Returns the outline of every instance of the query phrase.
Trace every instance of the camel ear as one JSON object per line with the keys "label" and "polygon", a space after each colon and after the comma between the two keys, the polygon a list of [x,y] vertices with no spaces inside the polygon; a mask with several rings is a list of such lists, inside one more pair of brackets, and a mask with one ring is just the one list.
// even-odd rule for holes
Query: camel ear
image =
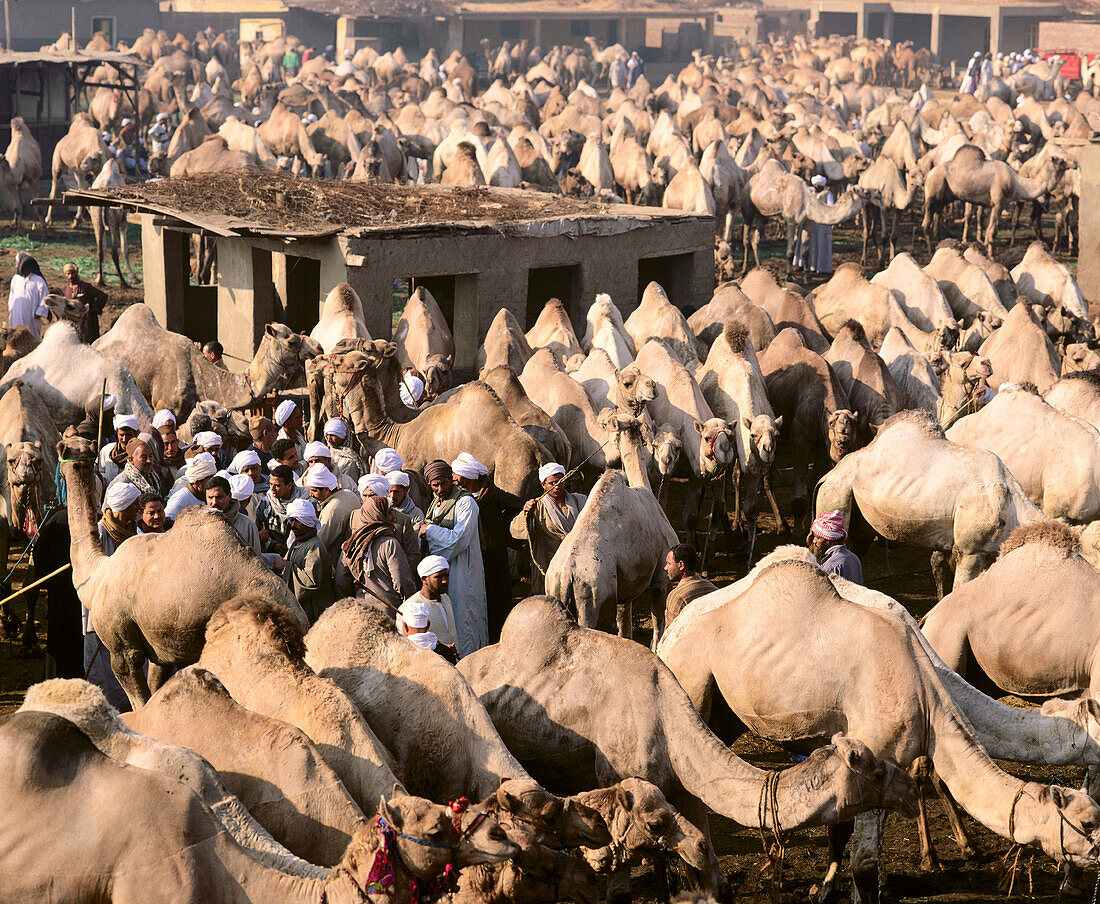
{"label": "camel ear", "polygon": [[751,430],[752,425],[752,421],[747,417],[742,417],[742,425],[747,429]]}
{"label": "camel ear", "polygon": [[782,415],[775,419],[775,425],[777,429],[781,429],[783,422],[783,417]]}
{"label": "camel ear", "polygon": [[274,337],[277,336],[277,332],[273,328],[272,324],[268,323],[270,324],[265,325],[265,333],[270,336]]}
{"label": "camel ear", "polygon": [[705,433],[705,424],[697,419],[694,422],[694,428],[697,433],[702,437]]}
{"label": "camel ear", "polygon": [[1062,810],[1066,808],[1069,804],[1069,799],[1065,789],[1057,785],[1048,786],[1052,801],[1057,809]]}
{"label": "camel ear", "polygon": [[624,811],[630,811],[633,807],[633,799],[631,793],[621,786],[616,787],[615,796],[615,804]]}
{"label": "camel ear", "polygon": [[396,344],[391,342],[392,343],[387,343],[382,351],[383,356],[387,358],[393,357],[396,354],[397,348]]}
{"label": "camel ear", "polygon": [[[380,796],[379,808],[378,812],[390,825],[394,825],[394,820],[387,804],[386,798],[384,796]],[[394,793],[397,789],[396,783],[394,787]]]}
{"label": "camel ear", "polygon": [[1093,697],[1088,697],[1083,702],[1083,706],[1085,713],[1095,721],[1100,723],[1100,701]]}

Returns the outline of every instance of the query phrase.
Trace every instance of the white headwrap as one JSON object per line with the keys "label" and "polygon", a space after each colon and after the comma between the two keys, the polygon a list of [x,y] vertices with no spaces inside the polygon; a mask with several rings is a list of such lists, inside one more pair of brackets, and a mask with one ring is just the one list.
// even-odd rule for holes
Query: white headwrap
{"label": "white headwrap", "polygon": [[246,467],[262,464],[257,452],[252,449],[246,449],[238,453],[232,460],[229,467],[230,472],[238,474]]}
{"label": "white headwrap", "polygon": [[254,493],[254,484],[252,480],[248,475],[240,474],[230,476],[229,481],[232,498],[239,501],[244,501],[249,499]]}
{"label": "white headwrap", "polygon": [[449,564],[444,557],[437,555],[430,555],[423,558],[419,563],[417,567],[417,572],[420,577],[424,578],[445,570],[449,570]]}
{"label": "white headwrap", "polygon": [[102,397],[102,407],[104,411],[109,411],[114,409],[117,404],[117,399],[113,394],[108,394]]}
{"label": "white headwrap", "polygon": [[307,444],[304,451],[304,457],[307,461],[312,458],[317,457],[324,458],[330,460],[332,459],[331,450],[324,442],[314,441]]}
{"label": "white headwrap", "polygon": [[320,463],[315,463],[308,468],[303,481],[306,486],[312,488],[326,488],[334,491],[338,485],[337,477],[324,465]]}
{"label": "white headwrap", "polygon": [[544,482],[550,477],[556,475],[565,475],[565,469],[560,463],[552,462],[539,467],[538,476],[540,484]]}
{"label": "white headwrap", "polygon": [[116,415],[113,419],[113,426],[116,431],[122,428],[128,428],[136,431],[140,430],[140,426],[138,418],[134,415]]}
{"label": "white headwrap", "polygon": [[[457,457],[456,462],[463,462],[476,471],[476,476],[480,477],[488,474],[488,468],[468,452],[462,452]],[[458,472],[453,463],[452,468],[457,474]]]}
{"label": "white headwrap", "polygon": [[389,492],[390,485],[388,479],[384,476],[373,474],[367,474],[360,478],[357,485],[360,495],[362,495],[369,489],[374,496],[387,497]]}
{"label": "white headwrap", "polygon": [[400,609],[400,614],[404,623],[410,627],[423,629],[428,627],[430,620],[430,609],[423,603],[410,601],[403,604]]}
{"label": "white headwrap", "polygon": [[204,479],[213,476],[217,471],[217,466],[214,457],[206,452],[202,452],[189,459],[184,469],[186,479],[190,482],[200,479]]}
{"label": "white headwrap", "polygon": [[324,427],[324,435],[328,436],[331,435],[341,439],[346,439],[348,433],[347,426],[343,420],[339,419],[332,419],[327,421]]}
{"label": "white headwrap", "polygon": [[284,426],[287,421],[297,409],[296,404],[290,400],[285,400],[276,407],[274,418],[275,422],[280,426]]}
{"label": "white headwrap", "polygon": [[107,508],[116,513],[122,512],[136,501],[141,495],[141,491],[138,487],[131,483],[118,481],[110,485],[106,493],[105,504]]}
{"label": "white headwrap", "polygon": [[383,474],[388,474],[390,471],[402,469],[404,463],[402,458],[394,449],[387,447],[383,447],[376,452],[374,456],[374,467]]}
{"label": "white headwrap", "polygon": [[408,488],[410,485],[409,475],[403,471],[396,470],[390,472],[386,475],[386,479],[391,487],[400,486]]}
{"label": "white headwrap", "polygon": [[224,444],[222,438],[216,433],[212,431],[202,431],[194,436],[194,445],[204,448],[213,447],[220,447]]}
{"label": "white headwrap", "polygon": [[814,175],[811,179],[811,184],[816,187],[822,187],[826,185],[827,181],[826,177],[823,175],[817,174],[819,175]]}
{"label": "white headwrap", "polygon": [[419,378],[409,374],[403,376],[399,391],[400,398],[407,407],[415,409],[424,392],[424,382]]}
{"label": "white headwrap", "polygon": [[320,522],[313,504],[306,498],[301,498],[290,501],[286,506],[286,514],[288,518],[292,518],[315,529],[319,528]]}
{"label": "white headwrap", "polygon": [[170,411],[166,409],[160,409],[155,414],[152,423],[153,428],[157,429],[169,424],[176,427],[177,421],[175,415]]}
{"label": "white headwrap", "polygon": [[452,472],[459,477],[468,479],[475,480],[480,476],[476,466],[460,458],[456,458],[451,464]]}
{"label": "white headwrap", "polygon": [[406,635],[406,639],[419,647],[430,650],[435,650],[438,645],[438,637],[434,632],[428,631],[422,631],[410,635]]}

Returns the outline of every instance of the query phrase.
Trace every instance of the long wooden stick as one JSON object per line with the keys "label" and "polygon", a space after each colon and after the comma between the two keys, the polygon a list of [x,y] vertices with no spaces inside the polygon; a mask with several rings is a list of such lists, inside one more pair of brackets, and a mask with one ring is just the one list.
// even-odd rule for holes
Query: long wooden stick
{"label": "long wooden stick", "polygon": [[29,584],[2,600],[0,600],[0,608],[7,605],[14,600],[28,591],[36,588],[45,582],[71,568],[71,562],[60,567],[49,574]]}

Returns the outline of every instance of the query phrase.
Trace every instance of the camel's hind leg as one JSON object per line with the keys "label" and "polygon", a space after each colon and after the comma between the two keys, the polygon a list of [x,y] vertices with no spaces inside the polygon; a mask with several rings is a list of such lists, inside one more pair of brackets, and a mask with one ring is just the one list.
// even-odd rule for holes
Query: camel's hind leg
{"label": "camel's hind leg", "polygon": [[925,791],[927,783],[930,778],[930,765],[927,757],[918,757],[913,763],[910,772],[917,784],[918,794],[918,813],[917,824],[920,849],[920,868],[925,871],[939,870],[940,866],[935,850],[928,821],[928,815]]}
{"label": "camel's hind leg", "polygon": [[958,807],[949,791],[944,784],[941,778],[932,769],[931,776],[932,782],[943,804],[955,841],[964,857],[968,859],[973,857],[975,853],[971,840],[962,822]]}
{"label": "camel's hind leg", "polygon": [[941,601],[946,594],[946,589],[951,578],[951,572],[948,557],[944,552],[936,551],[931,554],[930,560],[931,570],[936,584],[937,592],[937,599]]}
{"label": "camel's hind leg", "polygon": [[[137,282],[137,278],[130,263],[129,246],[127,231],[129,225],[125,211],[119,211],[121,221],[119,229],[120,241],[119,248],[123,267],[130,280],[129,284],[133,284]],[[127,286],[127,282],[123,280],[122,285]]]}
{"label": "camel's hind leg", "polygon": [[835,887],[845,849],[852,836],[855,827],[853,820],[830,825],[827,830],[830,859],[826,874],[822,881],[817,904],[828,904],[836,899],[836,891]]}

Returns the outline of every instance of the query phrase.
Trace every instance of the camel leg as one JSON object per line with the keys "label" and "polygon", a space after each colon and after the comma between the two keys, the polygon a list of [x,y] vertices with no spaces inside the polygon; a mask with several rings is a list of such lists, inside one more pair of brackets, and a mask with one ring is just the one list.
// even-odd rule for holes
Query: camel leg
{"label": "camel leg", "polygon": [[964,857],[968,859],[973,857],[975,853],[971,840],[962,822],[958,807],[949,791],[943,783],[941,778],[932,770],[931,775],[931,780],[943,804],[955,841]]}
{"label": "camel leg", "polygon": [[628,639],[632,639],[633,633],[633,601],[620,602],[616,606],[616,619],[618,636]]}
{"label": "camel leg", "polygon": [[773,513],[776,522],[778,534],[786,531],[788,527],[780,511],[778,503],[771,485],[771,476],[770,471],[764,474],[763,481],[764,489]]}
{"label": "camel leg", "polygon": [[817,904],[828,904],[836,898],[835,886],[844,852],[854,831],[854,821],[847,821],[829,825],[827,831],[830,862],[825,876],[822,881]]}
{"label": "camel leg", "polygon": [[1043,209],[1037,202],[1033,202],[1030,216],[1033,229],[1036,239],[1043,241],[1042,221]]}
{"label": "camel leg", "polygon": [[1018,224],[1020,211],[1020,206],[1018,203],[1014,205],[1012,215],[1009,248],[1014,246]]}
{"label": "camel leg", "polygon": [[[788,220],[786,226],[786,276],[789,281],[792,273],[794,248],[798,226],[794,221]],[[805,248],[804,250],[804,260],[805,258]]]}
{"label": "camel leg", "polygon": [[[742,526],[741,481],[742,471],[739,459],[734,461],[732,483],[733,481],[734,511],[732,521],[732,525],[734,529],[739,530]],[[727,518],[727,525],[731,520]]]}
{"label": "camel leg", "polygon": [[[743,226],[743,257],[742,274],[747,273],[747,264],[750,247],[750,238],[752,231],[752,226],[749,219],[745,218]],[[755,257],[755,247],[754,250],[753,248]]]}
{"label": "camel leg", "polygon": [[881,854],[884,828],[887,812],[883,809],[874,809],[858,815],[855,820],[855,825],[850,854],[850,865],[853,878],[853,887],[852,896],[853,904],[878,904],[879,893]]}
{"label": "camel leg", "polygon": [[169,666],[165,666],[149,661],[148,664],[148,684],[151,692],[154,693],[166,683],[173,673],[173,668]]}
{"label": "camel leg", "polygon": [[792,523],[799,523],[806,516],[809,503],[808,498],[808,488],[810,461],[810,451],[806,443],[795,441],[793,448],[793,466],[794,478],[792,492]]}
{"label": "camel leg", "polygon": [[143,669],[145,658],[138,648],[128,647],[120,650],[110,650],[110,663],[119,683],[127,695],[133,708],[138,709],[151,698],[151,693]]}
{"label": "camel leg", "polygon": [[862,248],[860,261],[860,265],[865,267],[867,260],[867,250],[869,227],[869,220],[870,216],[869,209],[866,205],[860,213],[862,225]]}
{"label": "camel leg", "polygon": [[761,231],[759,226],[753,229],[752,240],[752,249],[755,267],[760,267],[760,262],[758,254],[761,235]]}
{"label": "camel leg", "polygon": [[128,286],[120,265],[120,255],[121,237],[119,227],[117,221],[111,223],[110,227],[111,245],[111,257],[122,288]]}
{"label": "camel leg", "polygon": [[697,537],[697,525],[703,489],[702,481],[696,479],[689,479],[682,515],[682,524],[692,546],[698,548]]}
{"label": "camel leg", "polygon": [[946,588],[951,577],[949,564],[947,555],[940,551],[936,551],[931,554],[931,568],[937,589],[937,599],[941,601],[946,594]]}
{"label": "camel leg", "polygon": [[920,868],[925,871],[934,871],[940,868],[928,822],[928,814],[925,790],[929,779],[930,765],[927,757],[922,756],[915,759],[910,770],[911,775],[917,783],[918,797],[918,813],[917,824],[920,848]]}
{"label": "camel leg", "polygon": [[105,250],[104,246],[106,239],[106,225],[104,221],[107,212],[103,208],[90,211],[90,215],[96,247],[98,266],[96,284],[102,286],[106,285],[103,269],[103,265]]}
{"label": "camel leg", "polygon": [[989,220],[986,232],[986,245],[989,251],[991,255],[994,248],[994,241],[996,229],[998,225],[1002,207],[998,204],[994,204],[989,213]]}
{"label": "camel leg", "polygon": [[120,212],[121,219],[120,232],[120,252],[123,266],[130,280],[129,284],[125,281],[122,282],[123,287],[138,282],[130,263],[128,235],[127,236],[128,223],[125,212]]}
{"label": "camel leg", "polygon": [[966,244],[968,236],[969,224],[972,210],[972,206],[970,202],[966,202],[964,207],[963,224],[963,228],[961,240],[963,244]]}
{"label": "camel leg", "polygon": [[[52,177],[51,186],[49,198],[58,198],[58,189],[62,173],[57,167],[52,168]],[[52,225],[54,206],[48,207],[43,221],[46,227]]]}

